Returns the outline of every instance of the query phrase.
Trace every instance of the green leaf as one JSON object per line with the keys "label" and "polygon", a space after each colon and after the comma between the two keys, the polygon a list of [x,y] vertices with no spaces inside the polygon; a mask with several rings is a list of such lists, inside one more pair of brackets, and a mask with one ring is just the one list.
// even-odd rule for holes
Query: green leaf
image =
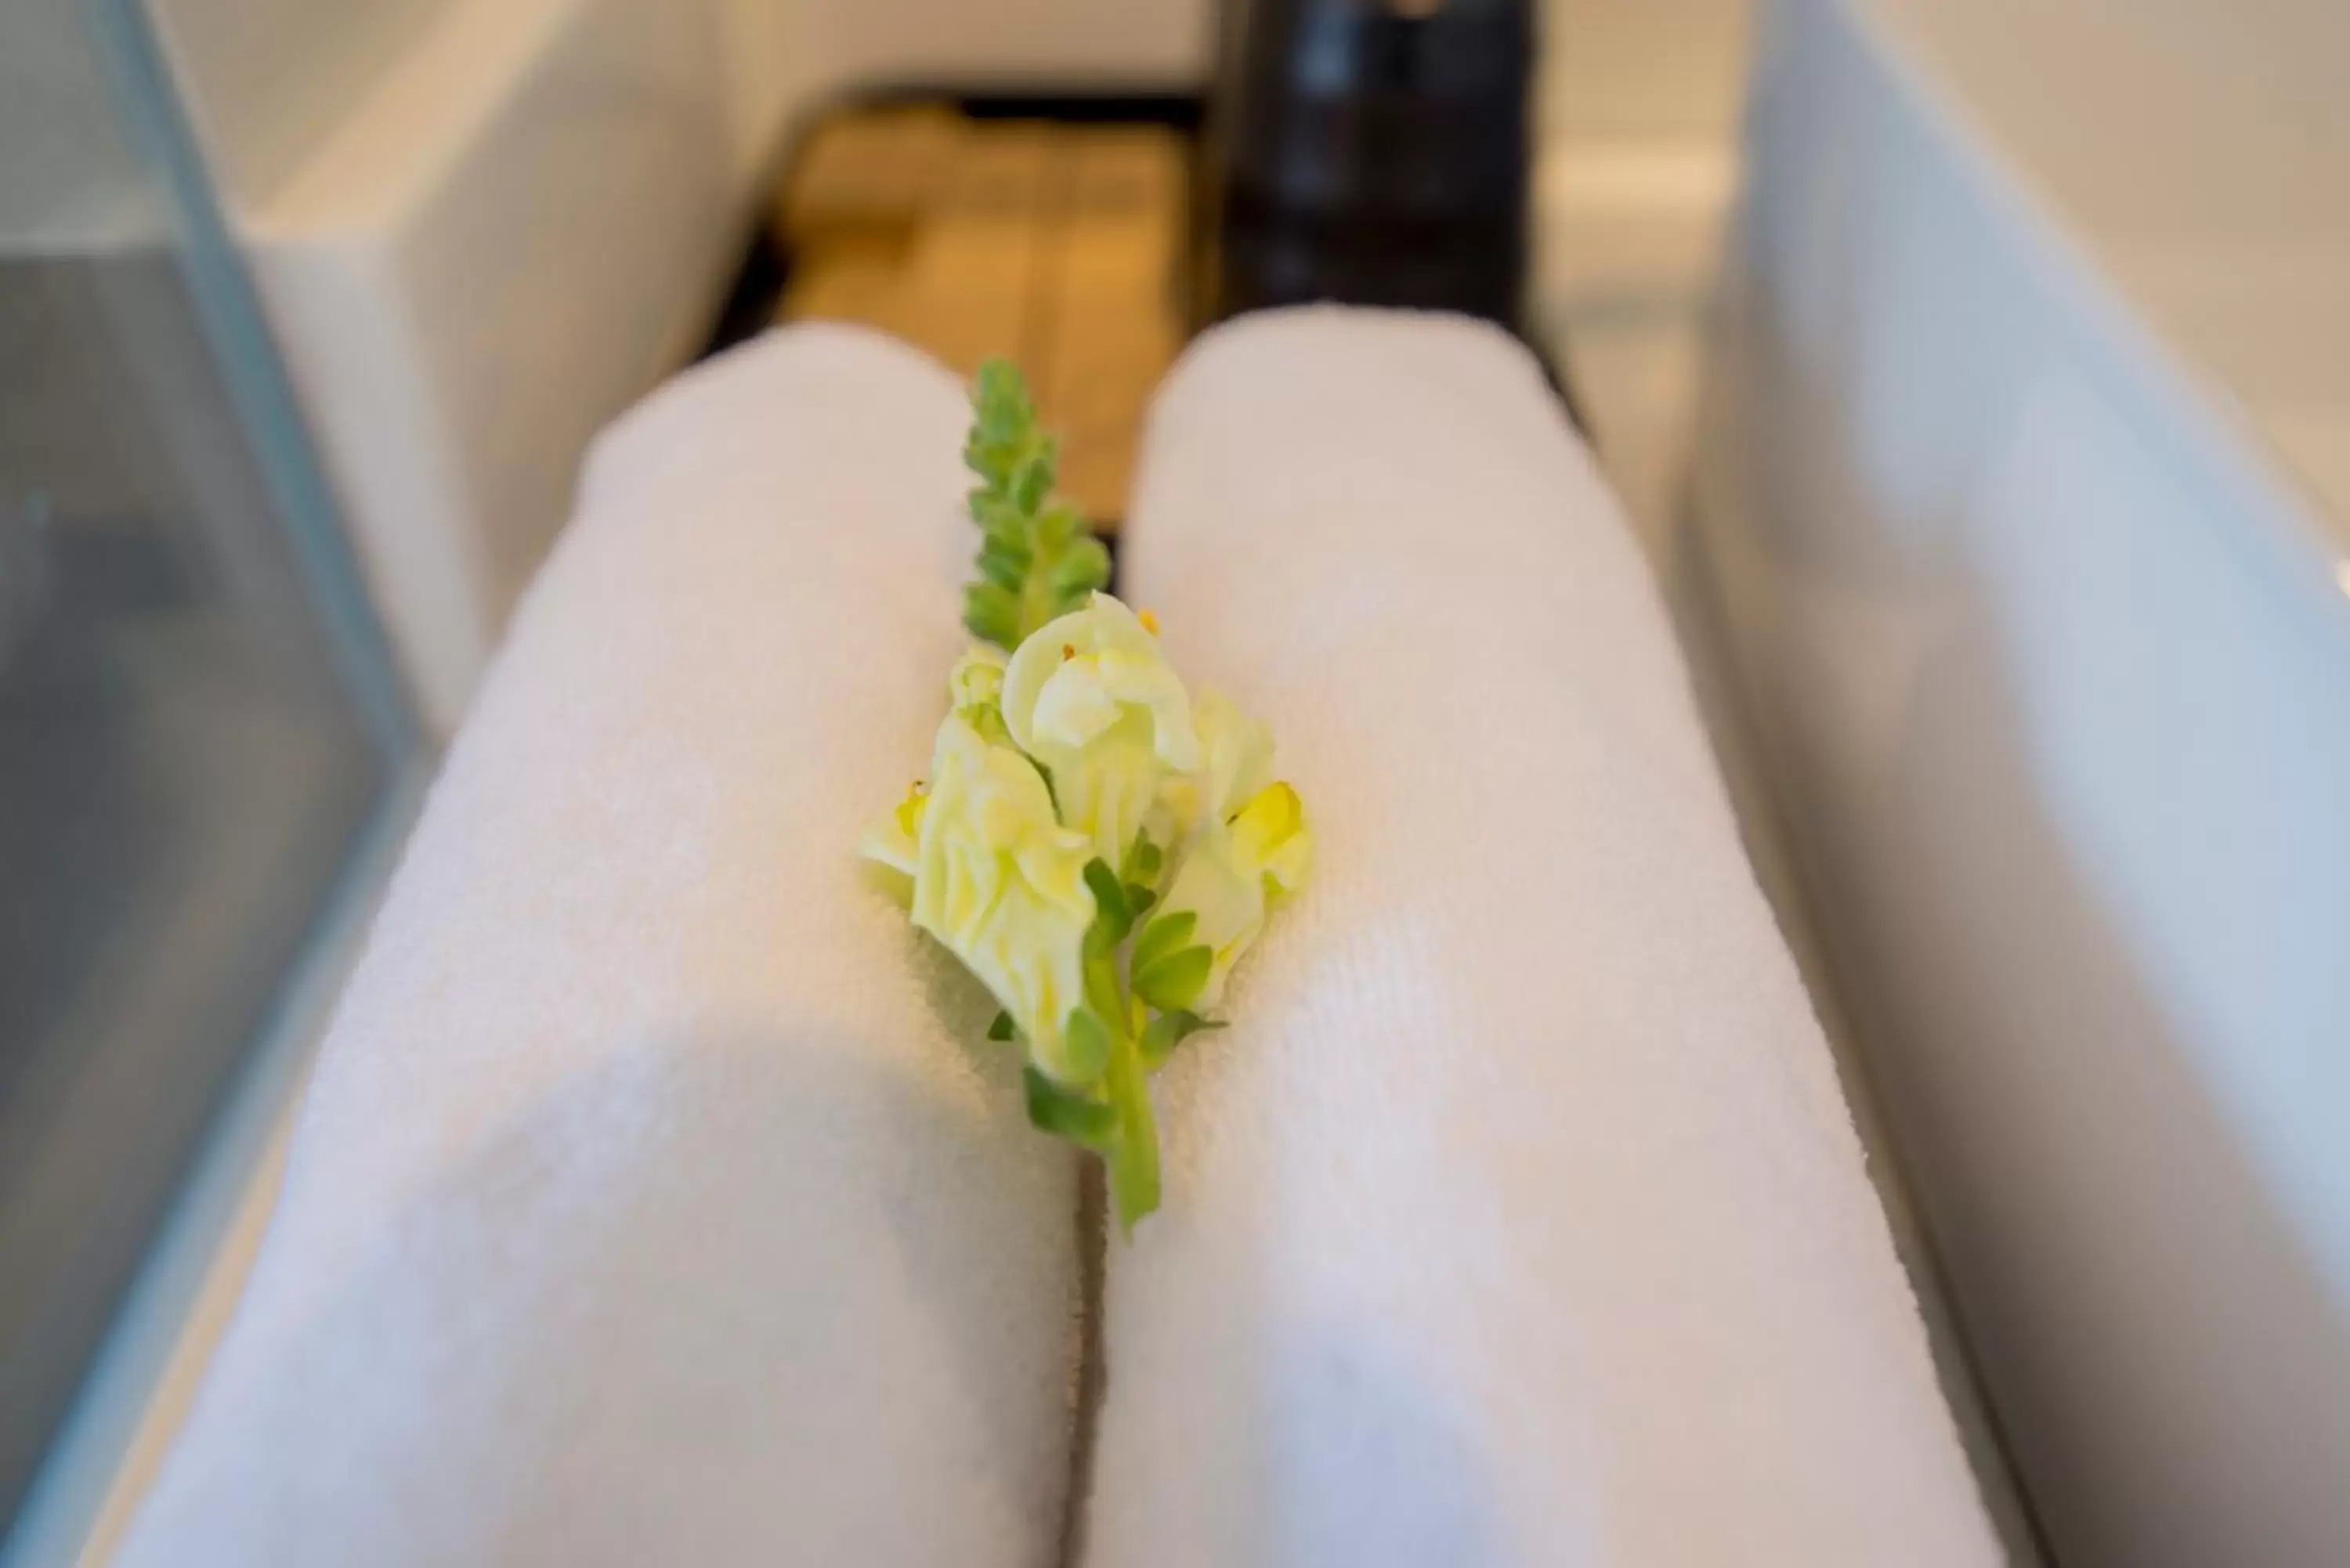
{"label": "green leaf", "polygon": [[[1086,887],[1092,888],[1095,909],[1109,909],[1112,919],[1128,925],[1133,920],[1133,909],[1126,909],[1126,887],[1114,870],[1109,870],[1109,861],[1096,855],[1094,860],[1086,860]],[[1127,936],[1122,928],[1118,936]]]}
{"label": "green leaf", "polygon": [[1049,465],[1050,451],[1035,426],[1034,410],[1023,376],[1013,361],[998,357],[981,364],[974,380],[972,399],[974,419],[963,456],[967,466],[983,481],[983,491],[1009,496],[1018,485],[1022,475],[1042,461]]}
{"label": "green leaf", "polygon": [[1162,850],[1150,838],[1148,833],[1138,833],[1136,840],[1124,857],[1120,872],[1122,879],[1130,885],[1140,885],[1147,888],[1155,885],[1163,859]]}
{"label": "green leaf", "polygon": [[1212,966],[1213,951],[1205,945],[1197,944],[1182,948],[1135,969],[1132,978],[1134,994],[1152,1008],[1164,1012],[1183,1011],[1196,1002],[1203,990]]}
{"label": "green leaf", "polygon": [[1188,910],[1164,914],[1146,924],[1131,954],[1131,966],[1137,972],[1190,944],[1196,924],[1196,913]]}
{"label": "green leaf", "polygon": [[975,637],[1002,645],[1008,639],[1017,636],[1022,613],[1018,597],[1003,586],[989,580],[970,584],[965,590],[963,624]]}
{"label": "green leaf", "polygon": [[1106,547],[1097,539],[1087,535],[1071,541],[1060,550],[1046,576],[1047,586],[1055,596],[1066,599],[1080,599],[1107,586],[1112,566]]}
{"label": "green leaf", "polygon": [[1055,552],[1062,551],[1076,541],[1090,537],[1083,514],[1073,505],[1064,502],[1046,508],[1035,516],[1034,535],[1041,548]]}
{"label": "green leaf", "polygon": [[1126,891],[1104,861],[1097,857],[1088,863],[1084,873],[1086,882],[1094,894],[1097,905],[1096,914],[1085,935],[1084,954],[1088,961],[1104,959],[1117,949],[1131,929],[1136,915],[1128,901]]}
{"label": "green leaf", "polygon": [[1098,1152],[1115,1142],[1119,1130],[1118,1115],[1111,1106],[1066,1089],[1033,1064],[1024,1070],[1024,1085],[1026,1111],[1032,1125],[1044,1132],[1065,1137]]}
{"label": "green leaf", "polygon": [[[1024,513],[1034,513],[1043,506],[1055,476],[1058,442],[1054,437],[1039,435],[1037,447],[1016,472],[1009,487],[1014,504]],[[1028,416],[1033,421],[1034,414],[1031,409]]]}
{"label": "green leaf", "polygon": [[1016,1031],[1013,1018],[1008,1012],[999,1012],[986,1031],[986,1036],[990,1041],[1005,1042],[1015,1038]]}
{"label": "green leaf", "polygon": [[1091,1083],[1101,1077],[1111,1052],[1112,1039],[1105,1020],[1089,1006],[1081,1006],[1071,1012],[1066,1027],[1067,1055],[1071,1075],[1077,1082]]}
{"label": "green leaf", "polygon": [[1189,1010],[1178,1010],[1158,1014],[1145,1028],[1139,1044],[1141,1059],[1146,1069],[1154,1072],[1163,1064],[1180,1043],[1193,1033],[1219,1030],[1225,1026],[1222,1022],[1204,1018]]}
{"label": "green leaf", "polygon": [[1032,531],[1028,520],[1007,495],[985,489],[970,492],[967,500],[968,510],[986,538],[1024,547]]}
{"label": "green leaf", "polygon": [[1033,561],[1033,554],[1024,546],[991,536],[984,542],[977,558],[977,565],[986,581],[1014,596],[1020,591]]}

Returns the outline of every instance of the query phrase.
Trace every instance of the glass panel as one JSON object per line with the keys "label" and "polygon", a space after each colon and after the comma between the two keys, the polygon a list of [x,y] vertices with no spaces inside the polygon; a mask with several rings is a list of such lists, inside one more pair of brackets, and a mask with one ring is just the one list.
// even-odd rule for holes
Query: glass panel
{"label": "glass panel", "polygon": [[213,1119],[412,743],[376,629],[368,623],[243,284],[196,182],[136,5],[14,0],[0,5],[0,1526],[14,1514]]}

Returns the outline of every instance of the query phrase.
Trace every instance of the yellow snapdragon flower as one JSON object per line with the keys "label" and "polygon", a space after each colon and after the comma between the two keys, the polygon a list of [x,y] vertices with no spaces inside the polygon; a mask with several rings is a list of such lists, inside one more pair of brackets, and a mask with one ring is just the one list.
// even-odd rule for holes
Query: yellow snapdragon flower
{"label": "yellow snapdragon flower", "polygon": [[949,685],[952,706],[959,711],[999,708],[1007,658],[1003,651],[988,644],[974,644],[958,659],[950,673]]}
{"label": "yellow snapdragon flower", "polygon": [[917,781],[897,806],[868,826],[859,841],[858,853],[864,859],[896,874],[903,882],[893,882],[892,889],[901,906],[911,908],[912,882],[919,866],[919,836],[927,802],[926,785]]}
{"label": "yellow snapdragon flower", "polygon": [[1178,847],[1215,823],[1227,819],[1247,800],[1271,782],[1274,740],[1269,727],[1251,718],[1213,688],[1201,688],[1191,702],[1191,720],[1201,743],[1201,766],[1195,772],[1168,774],[1160,784],[1158,799],[1146,820],[1151,840],[1164,850]]}
{"label": "yellow snapdragon flower", "polygon": [[1055,442],[1041,430],[1016,368],[998,359],[981,368],[963,462],[980,480],[968,503],[983,538],[964,601],[964,627],[983,642],[960,658],[949,677],[949,712],[937,730],[929,779],[866,831],[859,851],[892,882],[912,918],[993,992],[1003,1009],[988,1037],[1024,1044],[1022,1097],[1030,1124],[1099,1157],[1120,1231],[1127,1233],[1160,1202],[1160,1150],[1149,1079],[1190,1037],[1224,1026],[1220,1009],[1232,968],[1263,931],[1270,909],[1301,887],[1315,852],[1297,792],[1274,778],[1272,732],[1213,691],[1191,695],[1159,648],[1157,621],[1103,592],[1111,562],[1078,513],[1054,496]]}
{"label": "yellow snapdragon flower", "polygon": [[912,922],[942,943],[990,990],[1028,1042],[1034,1058],[1047,1073],[1067,1074],[1067,1020],[1084,995],[1083,945],[1097,906],[1083,875],[1091,853],[1087,836],[1061,826],[1043,778],[1029,759],[1009,745],[991,742],[969,711],[960,709],[947,717],[938,732],[929,786],[868,835],[868,844],[900,855],[911,839]]}
{"label": "yellow snapdragon flower", "polygon": [[[868,825],[858,846],[861,857],[903,878],[902,884],[892,877],[889,888],[902,905],[910,905],[919,857],[919,837],[927,799],[927,786],[918,780],[892,812]],[[961,657],[951,671],[948,684],[951,712],[962,715],[984,739],[998,744],[1009,740],[997,711],[1005,658],[1000,650],[986,645],[975,645]]]}
{"label": "yellow snapdragon flower", "polygon": [[1314,840],[1300,797],[1287,783],[1274,783],[1257,791],[1229,820],[1211,820],[1191,842],[1153,921],[1190,919],[1188,941],[1211,950],[1207,978],[1195,1006],[1203,1012],[1219,1007],[1232,968],[1263,931],[1268,911],[1302,886],[1311,865]]}
{"label": "yellow snapdragon flower", "polygon": [[1151,633],[1122,602],[1097,592],[1085,607],[1048,622],[1022,643],[1005,668],[1001,696],[1002,713],[1014,744],[1047,769],[1064,823],[1086,835],[1096,855],[1117,868],[1142,829],[1166,777],[1197,772],[1203,757],[1187,692]]}

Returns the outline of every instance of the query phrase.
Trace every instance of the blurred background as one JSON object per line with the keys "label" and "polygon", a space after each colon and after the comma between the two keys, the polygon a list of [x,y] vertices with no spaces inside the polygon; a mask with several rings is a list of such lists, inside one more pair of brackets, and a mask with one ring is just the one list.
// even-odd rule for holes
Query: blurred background
{"label": "blurred background", "polygon": [[1473,312],[1524,337],[1621,493],[1679,624],[1756,862],[1826,1019],[1983,1485],[2017,1560],[2086,1564],[2350,1563],[2350,8],[2334,0],[5,0],[0,10],[0,1563],[102,1562],[190,1391],[266,1213],[284,1108],[422,788],[566,513],[592,433],[667,374],[782,320],[854,319],[910,338],[959,369],[1014,353],[1066,440],[1066,488],[1114,534],[1152,389],[1191,334],[1234,312],[1317,298]]}

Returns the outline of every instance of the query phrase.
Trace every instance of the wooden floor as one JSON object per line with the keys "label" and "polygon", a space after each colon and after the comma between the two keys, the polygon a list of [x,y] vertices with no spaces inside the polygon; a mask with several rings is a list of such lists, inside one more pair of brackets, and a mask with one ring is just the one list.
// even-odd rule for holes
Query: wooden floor
{"label": "wooden floor", "polygon": [[774,218],[793,265],[777,312],[778,320],[846,319],[876,326],[915,343],[966,376],[990,354],[1011,355],[1027,373],[1046,425],[1063,436],[1061,491],[1106,528],[1125,514],[1143,409],[1183,340],[1182,277],[1187,142],[1164,127],[968,119],[951,108],[927,105],[846,110],[815,130],[799,156]]}

